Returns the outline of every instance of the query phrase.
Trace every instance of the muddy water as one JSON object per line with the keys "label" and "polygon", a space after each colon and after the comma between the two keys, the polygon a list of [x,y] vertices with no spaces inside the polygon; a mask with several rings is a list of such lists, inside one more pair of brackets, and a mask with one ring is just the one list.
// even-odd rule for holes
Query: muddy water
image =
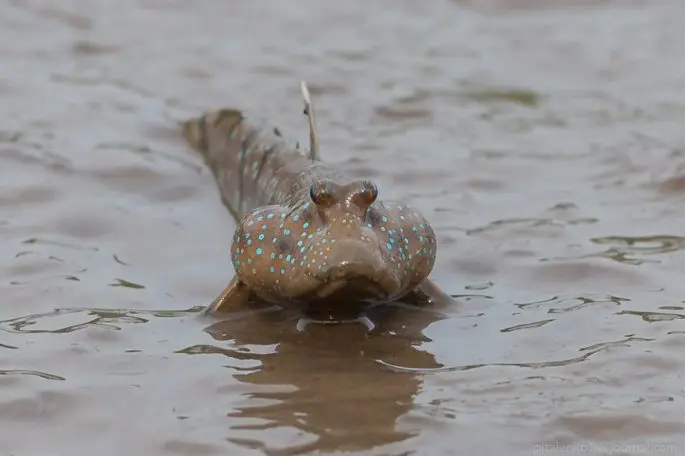
{"label": "muddy water", "polygon": [[[0,8],[0,160],[0,271],[0,455],[208,455],[367,454],[372,455],[505,454],[683,454],[685,450],[685,362],[685,255],[685,7],[679,2],[464,1],[228,2],[65,0],[5,1]],[[384,197],[404,197],[427,214],[439,234],[440,250],[433,278],[461,303],[445,313],[396,307],[377,311],[378,330],[369,334],[361,326],[313,326],[298,334],[293,315],[275,311],[240,314],[223,323],[198,318],[197,309],[217,295],[232,273],[227,251],[235,223],[222,205],[210,173],[180,139],[174,122],[213,106],[238,106],[273,120],[290,138],[307,139],[298,90],[300,77],[312,81],[325,159],[378,182]]]}

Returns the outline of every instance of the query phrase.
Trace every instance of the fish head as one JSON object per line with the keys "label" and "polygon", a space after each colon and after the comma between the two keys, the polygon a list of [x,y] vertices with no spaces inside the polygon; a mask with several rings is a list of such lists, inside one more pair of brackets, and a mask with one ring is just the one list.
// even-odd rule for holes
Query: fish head
{"label": "fish head", "polygon": [[295,303],[301,307],[339,310],[342,306],[350,309],[365,305],[393,301],[401,298],[424,280],[433,268],[436,250],[435,234],[424,217],[405,204],[378,200],[378,187],[368,180],[358,180],[343,184],[325,179],[314,182],[309,189],[308,197],[294,208],[277,205],[260,207],[242,218],[236,231],[232,247],[232,260],[239,279],[264,300],[283,305]]}

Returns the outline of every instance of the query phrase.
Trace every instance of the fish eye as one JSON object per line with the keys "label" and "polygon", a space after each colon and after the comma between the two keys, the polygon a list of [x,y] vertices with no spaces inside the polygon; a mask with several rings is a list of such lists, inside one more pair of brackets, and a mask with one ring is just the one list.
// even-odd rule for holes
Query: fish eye
{"label": "fish eye", "polygon": [[366,180],[361,183],[359,194],[362,199],[365,203],[369,205],[373,203],[377,199],[378,195],[378,189],[376,185],[370,181]]}
{"label": "fish eye", "polygon": [[313,183],[310,187],[310,198],[316,205],[320,207],[324,207],[328,206],[332,204],[334,200],[334,190],[332,182],[328,180],[324,180]]}

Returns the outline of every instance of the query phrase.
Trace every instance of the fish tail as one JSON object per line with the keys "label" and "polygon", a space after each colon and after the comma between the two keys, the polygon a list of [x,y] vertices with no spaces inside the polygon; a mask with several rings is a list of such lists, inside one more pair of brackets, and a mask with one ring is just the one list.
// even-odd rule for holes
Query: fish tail
{"label": "fish tail", "polygon": [[199,117],[186,120],[181,124],[183,135],[190,146],[201,152],[207,152],[210,146],[210,135],[217,134],[223,135],[228,134],[230,137],[244,119],[243,113],[235,109],[221,109],[209,112]]}
{"label": "fish tail", "polygon": [[208,114],[183,121],[181,124],[182,133],[187,143],[193,148],[201,152],[206,152],[208,148],[207,121]]}

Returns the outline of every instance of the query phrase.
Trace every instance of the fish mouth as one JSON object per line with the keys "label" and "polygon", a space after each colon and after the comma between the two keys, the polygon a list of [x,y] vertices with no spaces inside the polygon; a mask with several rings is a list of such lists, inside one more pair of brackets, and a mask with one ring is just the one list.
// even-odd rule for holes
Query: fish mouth
{"label": "fish mouth", "polygon": [[375,262],[347,262],[331,268],[317,276],[322,286],[316,288],[315,293],[318,298],[322,299],[337,296],[341,298],[380,301],[390,299],[396,292],[400,285],[399,280],[382,264]]}

